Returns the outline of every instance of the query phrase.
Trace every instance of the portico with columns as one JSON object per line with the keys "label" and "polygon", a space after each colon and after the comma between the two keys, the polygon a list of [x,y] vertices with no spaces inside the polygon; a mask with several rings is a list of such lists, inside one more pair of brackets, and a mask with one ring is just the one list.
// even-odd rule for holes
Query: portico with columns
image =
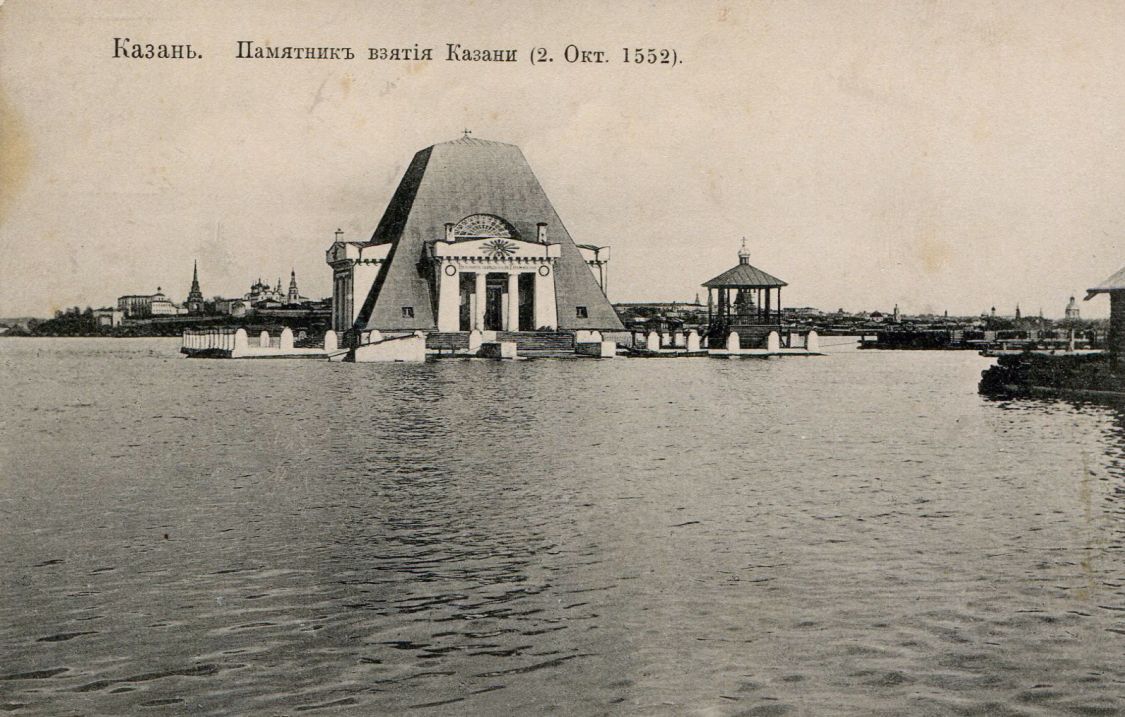
{"label": "portico with columns", "polygon": [[547,242],[547,223],[538,223],[535,241],[524,240],[509,222],[501,217],[489,214],[475,214],[445,225],[445,237],[428,245],[437,307],[437,330],[441,332],[474,331],[533,331],[543,329],[555,330],[558,326],[555,280],[556,265],[561,253],[561,246]]}

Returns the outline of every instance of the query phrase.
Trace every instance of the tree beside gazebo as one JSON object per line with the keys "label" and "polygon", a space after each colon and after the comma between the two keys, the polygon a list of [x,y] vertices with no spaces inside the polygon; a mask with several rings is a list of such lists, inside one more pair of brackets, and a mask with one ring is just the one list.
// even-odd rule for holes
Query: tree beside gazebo
{"label": "tree beside gazebo", "polygon": [[726,341],[731,332],[737,332],[743,348],[756,348],[764,346],[770,332],[782,333],[781,288],[787,286],[786,282],[750,264],[745,239],[738,254],[739,264],[704,283],[708,291],[708,325],[707,336],[711,345]]}

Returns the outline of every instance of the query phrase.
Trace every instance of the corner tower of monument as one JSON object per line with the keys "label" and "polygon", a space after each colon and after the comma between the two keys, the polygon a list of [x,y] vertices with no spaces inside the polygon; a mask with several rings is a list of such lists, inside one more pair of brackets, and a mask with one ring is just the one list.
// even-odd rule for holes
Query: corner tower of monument
{"label": "corner tower of monument", "polygon": [[[624,330],[619,318],[606,297],[594,270],[569,234],[518,146],[467,137],[425,148],[414,156],[371,239],[363,243],[336,241],[326,257],[335,274],[334,303],[340,307],[333,316],[336,327],[384,331],[557,330]],[[366,267],[368,289],[357,270]]]}

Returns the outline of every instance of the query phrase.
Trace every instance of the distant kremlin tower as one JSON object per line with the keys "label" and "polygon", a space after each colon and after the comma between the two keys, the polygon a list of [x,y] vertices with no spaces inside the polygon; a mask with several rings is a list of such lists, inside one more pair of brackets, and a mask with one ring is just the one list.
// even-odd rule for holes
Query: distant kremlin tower
{"label": "distant kremlin tower", "polygon": [[[133,310],[129,315],[148,315],[160,313],[188,313],[194,315],[199,315],[213,311],[219,314],[241,316],[256,309],[279,309],[291,307],[307,306],[316,302],[300,294],[296,277],[295,270],[291,270],[289,286],[287,291],[283,291],[281,278],[273,287],[260,278],[250,286],[249,292],[235,299],[215,298],[213,306],[209,306],[201,290],[198,274],[198,262],[193,263],[193,278],[184,307],[177,312],[161,311],[147,307],[155,301],[149,297],[122,297],[119,303],[126,302]],[[146,311],[141,312],[140,301],[144,300]],[[158,303],[164,297],[161,295],[154,300]]]}
{"label": "distant kremlin tower", "polygon": [[197,262],[193,262],[193,277],[190,289],[186,300],[185,305],[189,314],[202,314],[204,311],[204,298],[199,285]]}

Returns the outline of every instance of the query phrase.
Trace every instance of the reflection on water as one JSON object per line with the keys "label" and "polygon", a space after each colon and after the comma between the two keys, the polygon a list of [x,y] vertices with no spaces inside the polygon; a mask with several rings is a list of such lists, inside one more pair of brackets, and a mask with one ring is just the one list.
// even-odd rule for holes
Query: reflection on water
{"label": "reflection on water", "polygon": [[780,360],[448,361],[418,366],[183,360],[166,340],[11,340],[0,342],[0,487],[0,706],[16,714],[231,713],[606,714],[1114,714],[1123,709],[1125,635],[1125,414],[1112,406],[1045,401],[993,402],[976,395],[976,380],[988,361],[964,352],[841,352],[824,358]]}

